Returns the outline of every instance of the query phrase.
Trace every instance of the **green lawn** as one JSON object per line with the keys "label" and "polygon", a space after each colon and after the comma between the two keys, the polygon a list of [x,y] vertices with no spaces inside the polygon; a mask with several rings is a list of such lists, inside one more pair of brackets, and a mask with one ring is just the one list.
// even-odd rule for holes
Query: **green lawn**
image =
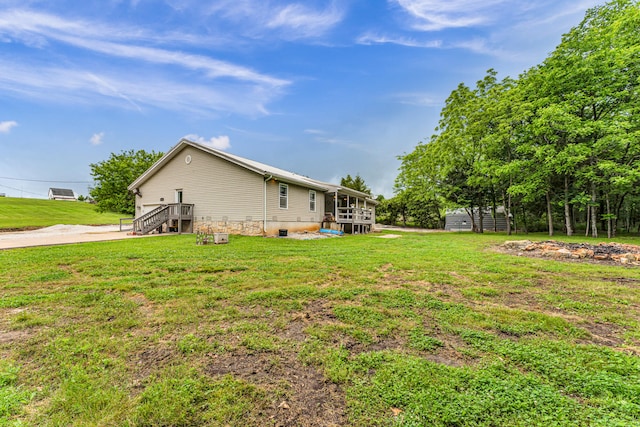
{"label": "green lawn", "polygon": [[87,203],[67,201],[58,201],[43,199],[29,199],[0,197],[0,230],[7,230],[44,227],[60,224],[74,224],[93,225],[118,224],[120,218],[128,216],[120,213],[98,213],[95,206]]}
{"label": "green lawn", "polygon": [[[507,236],[433,233],[424,235],[407,233],[396,239],[383,239],[376,234],[306,241],[286,239],[231,236],[229,245],[196,246],[194,235],[166,236],[110,242],[0,251],[0,426],[227,426],[333,426],[640,426],[640,268],[528,258],[499,253],[492,249]],[[640,243],[639,239],[626,238],[627,243]]]}

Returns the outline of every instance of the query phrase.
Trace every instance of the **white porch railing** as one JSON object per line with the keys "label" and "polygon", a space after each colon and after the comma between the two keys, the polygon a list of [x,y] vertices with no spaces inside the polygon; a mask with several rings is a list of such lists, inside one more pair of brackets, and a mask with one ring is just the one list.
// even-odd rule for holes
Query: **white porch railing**
{"label": "white porch railing", "polygon": [[336,222],[339,223],[362,224],[373,224],[373,215],[371,210],[363,208],[347,207],[338,207]]}

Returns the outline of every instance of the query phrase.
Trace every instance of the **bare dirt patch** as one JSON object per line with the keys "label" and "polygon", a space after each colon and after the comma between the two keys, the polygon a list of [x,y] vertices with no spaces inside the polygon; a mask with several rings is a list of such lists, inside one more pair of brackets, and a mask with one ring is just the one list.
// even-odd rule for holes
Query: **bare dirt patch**
{"label": "bare dirt patch", "polygon": [[323,375],[312,367],[303,365],[293,354],[251,353],[234,352],[230,354],[216,355],[205,369],[208,374],[214,376],[221,376],[229,374],[256,385],[272,393],[271,404],[266,410],[266,416],[277,426],[327,426],[325,427],[343,425],[346,421],[346,405],[344,393],[338,385],[327,380]]}
{"label": "bare dirt patch", "polygon": [[149,300],[147,298],[144,294],[139,293],[129,297],[130,300],[137,304],[140,312],[144,317],[144,318],[149,320],[152,319],[155,313],[156,309],[153,303]]}
{"label": "bare dirt patch", "polygon": [[[287,326],[280,336],[287,339],[302,341],[308,337],[303,330],[312,325],[327,325],[339,323],[328,302],[321,300],[314,300],[306,308],[305,313],[295,317]],[[333,345],[340,346],[346,349],[353,355],[369,352],[390,350],[402,352],[407,351],[407,340],[394,335],[379,337],[370,343],[363,343],[346,334],[338,334],[333,336]],[[458,349],[466,347],[464,343],[455,336],[449,335],[440,337],[438,332],[436,335],[445,345],[433,351],[425,351],[419,352],[420,356],[428,360],[450,366],[464,366],[472,363],[467,356],[463,355]],[[427,329],[438,328],[432,319],[425,315],[423,320]],[[390,264],[381,269],[390,268]]]}
{"label": "bare dirt patch", "polygon": [[467,348],[467,344],[457,335],[456,335],[437,332],[433,335],[442,342],[443,346],[431,352],[422,352],[422,357],[432,362],[453,367],[473,366],[477,362],[470,356],[465,354],[460,350]]}
{"label": "bare dirt patch", "polygon": [[624,328],[618,325],[607,323],[596,323],[591,322],[584,324],[579,325],[588,331],[590,335],[589,343],[593,343],[599,345],[616,348],[620,348],[624,344],[624,340],[620,338],[624,331]]}
{"label": "bare dirt patch", "polygon": [[304,313],[300,316],[301,320],[309,322],[312,321],[319,321],[332,322],[336,320],[336,317],[333,313],[331,303],[325,300],[320,299],[318,300],[314,300],[305,306]]}
{"label": "bare dirt patch", "polygon": [[175,360],[177,353],[168,347],[162,347],[150,346],[135,355],[133,363],[135,367],[134,384],[134,388],[143,388],[143,383],[152,373],[160,370],[165,367],[170,366]]}
{"label": "bare dirt patch", "polygon": [[26,340],[32,333],[32,328],[22,329],[11,329],[9,318],[14,315],[24,312],[26,308],[12,308],[0,310],[0,314],[3,314],[0,323],[0,345],[7,344],[13,345],[15,342]]}
{"label": "bare dirt patch", "polygon": [[288,324],[284,329],[280,335],[284,338],[288,340],[294,341],[301,342],[305,340],[307,336],[303,330],[310,325],[302,320],[296,319]]}
{"label": "bare dirt patch", "polygon": [[0,345],[7,343],[12,344],[18,341],[22,340],[26,340],[30,335],[28,330],[19,330],[1,331],[0,329]]}

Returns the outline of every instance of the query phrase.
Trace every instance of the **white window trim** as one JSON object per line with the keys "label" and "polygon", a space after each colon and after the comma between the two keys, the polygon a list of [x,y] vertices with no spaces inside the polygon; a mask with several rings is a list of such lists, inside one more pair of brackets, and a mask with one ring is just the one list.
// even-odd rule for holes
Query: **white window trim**
{"label": "white window trim", "polygon": [[[282,209],[288,209],[288,184],[283,183],[279,183],[278,191],[279,199],[279,208]],[[284,199],[285,203],[285,207],[282,206],[282,202],[283,196],[281,195],[281,191],[282,187],[286,189],[286,194]]]}
{"label": "white window trim", "polygon": [[[316,212],[317,210],[317,194],[315,190],[309,190],[309,208],[310,212]],[[313,209],[311,209],[311,205],[313,202]],[[312,198],[312,194],[313,196],[313,201]]]}

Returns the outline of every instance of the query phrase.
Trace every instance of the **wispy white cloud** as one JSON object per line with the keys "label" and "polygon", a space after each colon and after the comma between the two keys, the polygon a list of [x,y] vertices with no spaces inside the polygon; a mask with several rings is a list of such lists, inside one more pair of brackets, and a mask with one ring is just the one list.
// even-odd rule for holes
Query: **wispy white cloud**
{"label": "wispy white cloud", "polygon": [[[314,6],[312,1],[287,3],[271,0],[217,0],[209,3],[207,13],[213,17],[221,17],[234,24],[234,29],[254,38],[296,40],[321,37],[344,20],[345,14],[343,2],[335,0],[321,6]],[[189,0],[177,0],[184,6],[184,1],[189,2]]]}
{"label": "wispy white cloud", "polygon": [[153,63],[173,65],[189,69],[202,71],[210,78],[228,77],[236,79],[275,86],[283,86],[290,83],[284,80],[264,75],[242,66],[200,55],[188,54],[177,51],[124,43],[123,39],[147,39],[151,36],[140,37],[140,32],[133,29],[103,27],[100,23],[66,20],[52,15],[29,11],[14,11],[0,12],[0,33],[5,33],[31,44],[44,45],[51,40],[55,40],[98,53]]}
{"label": "wispy white cloud", "polygon": [[104,104],[141,111],[147,108],[158,108],[172,111],[189,112],[206,116],[222,112],[254,116],[268,114],[266,106],[277,94],[268,89],[249,85],[228,83],[217,86],[199,82],[183,82],[157,75],[134,75],[126,70],[105,70],[100,74],[88,70],[41,66],[20,65],[0,59],[0,90],[18,95],[46,102],[58,102],[72,104]]}
{"label": "wispy white cloud", "polygon": [[445,42],[441,40],[424,41],[420,41],[413,38],[378,35],[370,32],[359,37],[356,41],[358,44],[365,45],[390,44],[414,48],[433,49],[462,49],[479,54],[497,57],[513,55],[514,53],[506,52],[502,48],[490,45],[486,39],[478,38],[456,41],[450,41]]}
{"label": "wispy white cloud", "polygon": [[188,134],[182,138],[184,138],[197,143],[221,150],[225,150],[231,147],[230,140],[229,136],[223,135],[216,137],[212,137],[207,139],[196,134]]}
{"label": "wispy white cloud", "polygon": [[413,28],[422,31],[437,31],[449,28],[456,28],[476,26],[487,24],[493,20],[491,12],[496,6],[506,2],[506,0],[450,0],[446,1],[438,0],[388,0],[398,5],[414,19]]}
{"label": "wispy white cloud", "polygon": [[100,145],[103,143],[104,135],[105,135],[104,132],[99,132],[101,133],[94,133],[89,140],[90,144],[96,146]]}
{"label": "wispy white cloud", "polygon": [[570,2],[559,2],[551,0],[540,1],[527,1],[520,6],[525,16],[529,18],[516,23],[523,32],[527,29],[556,24],[560,21],[565,20],[575,23],[583,16],[586,9],[602,4],[602,0],[577,0]]}
{"label": "wispy white cloud", "polygon": [[15,127],[19,124],[15,121],[1,121],[0,124],[0,133],[9,133],[13,127]]}
{"label": "wispy white cloud", "polygon": [[183,30],[154,31],[149,27],[143,27],[113,22],[105,23],[99,20],[81,19],[66,19],[53,13],[40,12],[35,9],[24,8],[24,3],[22,8],[4,8],[0,14],[0,33],[27,41],[31,39],[33,46],[45,46],[49,38],[53,39],[57,36],[71,35],[85,39],[106,39],[130,43],[148,43],[173,45],[210,46],[219,46],[229,41],[227,37],[206,35],[189,32],[189,29]]}
{"label": "wispy white cloud", "polygon": [[115,56],[146,61],[152,63],[175,65],[188,69],[203,71],[208,78],[218,78],[225,77],[278,87],[288,85],[288,81],[261,74],[246,67],[236,65],[200,55],[186,54],[181,52],[140,46],[134,46],[91,40],[85,40],[74,37],[59,38],[76,46],[83,47],[89,50]]}
{"label": "wispy white cloud", "polygon": [[121,99],[125,101],[137,110],[142,112],[142,108],[129,96],[125,94],[115,85],[103,78],[99,76],[92,73],[87,73],[86,75],[88,79],[93,80],[96,84],[96,90],[102,94],[108,96],[112,96]]}
{"label": "wispy white cloud", "polygon": [[[246,114],[267,114],[266,104],[280,95],[290,81],[258,72],[248,67],[204,55],[185,52],[168,47],[146,46],[145,42],[152,40],[156,44],[165,44],[165,39],[161,34],[154,40],[152,35],[133,28],[106,26],[99,22],[67,19],[49,14],[25,10],[0,11],[0,36],[33,47],[40,48],[55,43],[81,49],[98,56],[95,61],[88,60],[83,64],[75,64],[80,61],[70,56],[64,60],[68,66],[64,68],[35,63],[31,56],[15,56],[12,60],[0,61],[0,84],[0,90],[38,97],[42,95],[50,99],[81,99],[89,102],[91,94],[99,93],[102,98],[119,99],[140,112],[143,104],[167,109],[209,112],[219,111]],[[124,68],[118,68],[114,60],[102,65],[105,57],[113,59],[122,58],[130,62]],[[139,72],[131,73],[131,61],[135,62]],[[43,88],[51,91],[47,95],[39,93]],[[145,69],[150,71],[150,75],[142,75]],[[59,96],[48,96],[52,92]]]}
{"label": "wispy white cloud", "polygon": [[505,0],[388,0],[389,3],[399,6],[412,20],[411,25],[414,30],[425,31],[436,31],[451,28],[476,27],[486,26],[500,22],[500,28],[506,28],[511,29],[518,28],[522,31],[522,26],[535,27],[550,24],[569,17],[571,22],[583,15],[585,9],[601,4],[602,0],[582,0],[568,1],[546,0],[523,0],[516,2]]}
{"label": "wispy white cloud", "polygon": [[425,48],[437,48],[442,47],[442,40],[420,41],[413,38],[388,36],[371,33],[367,33],[359,36],[356,42],[363,45],[384,44],[394,44],[408,47]]}
{"label": "wispy white cloud", "polygon": [[314,10],[303,4],[296,3],[287,5],[275,11],[273,15],[266,24],[267,28],[275,28],[284,29],[286,33],[295,38],[317,37],[322,35],[332,28],[343,19],[343,12],[336,7],[333,3],[328,8],[321,10]]}
{"label": "wispy white cloud", "polygon": [[[509,62],[530,63],[542,59],[537,46],[550,45],[554,39],[559,42],[558,28],[570,29],[568,23],[578,21],[586,8],[601,4],[600,0],[559,1],[555,0],[523,0],[515,3],[504,0],[387,0],[403,12],[406,20],[402,29],[406,31],[423,32],[431,32],[464,28],[469,31],[442,32],[442,43],[438,47],[444,49],[461,49],[477,54],[490,56]],[[392,43],[409,46],[417,38],[391,37],[380,37],[378,41],[374,36],[367,34],[358,41],[362,43]]]}
{"label": "wispy white cloud", "polygon": [[[515,64],[529,65],[542,61],[547,53],[560,42],[561,34],[580,21],[585,9],[601,4],[601,0],[581,0],[560,2],[556,0],[524,0],[512,6],[506,7],[494,7],[492,14],[501,23],[476,32],[474,36],[467,39],[457,39],[450,42],[451,48],[467,50],[477,54],[492,56],[508,63]],[[541,45],[548,48],[541,49]]]}

